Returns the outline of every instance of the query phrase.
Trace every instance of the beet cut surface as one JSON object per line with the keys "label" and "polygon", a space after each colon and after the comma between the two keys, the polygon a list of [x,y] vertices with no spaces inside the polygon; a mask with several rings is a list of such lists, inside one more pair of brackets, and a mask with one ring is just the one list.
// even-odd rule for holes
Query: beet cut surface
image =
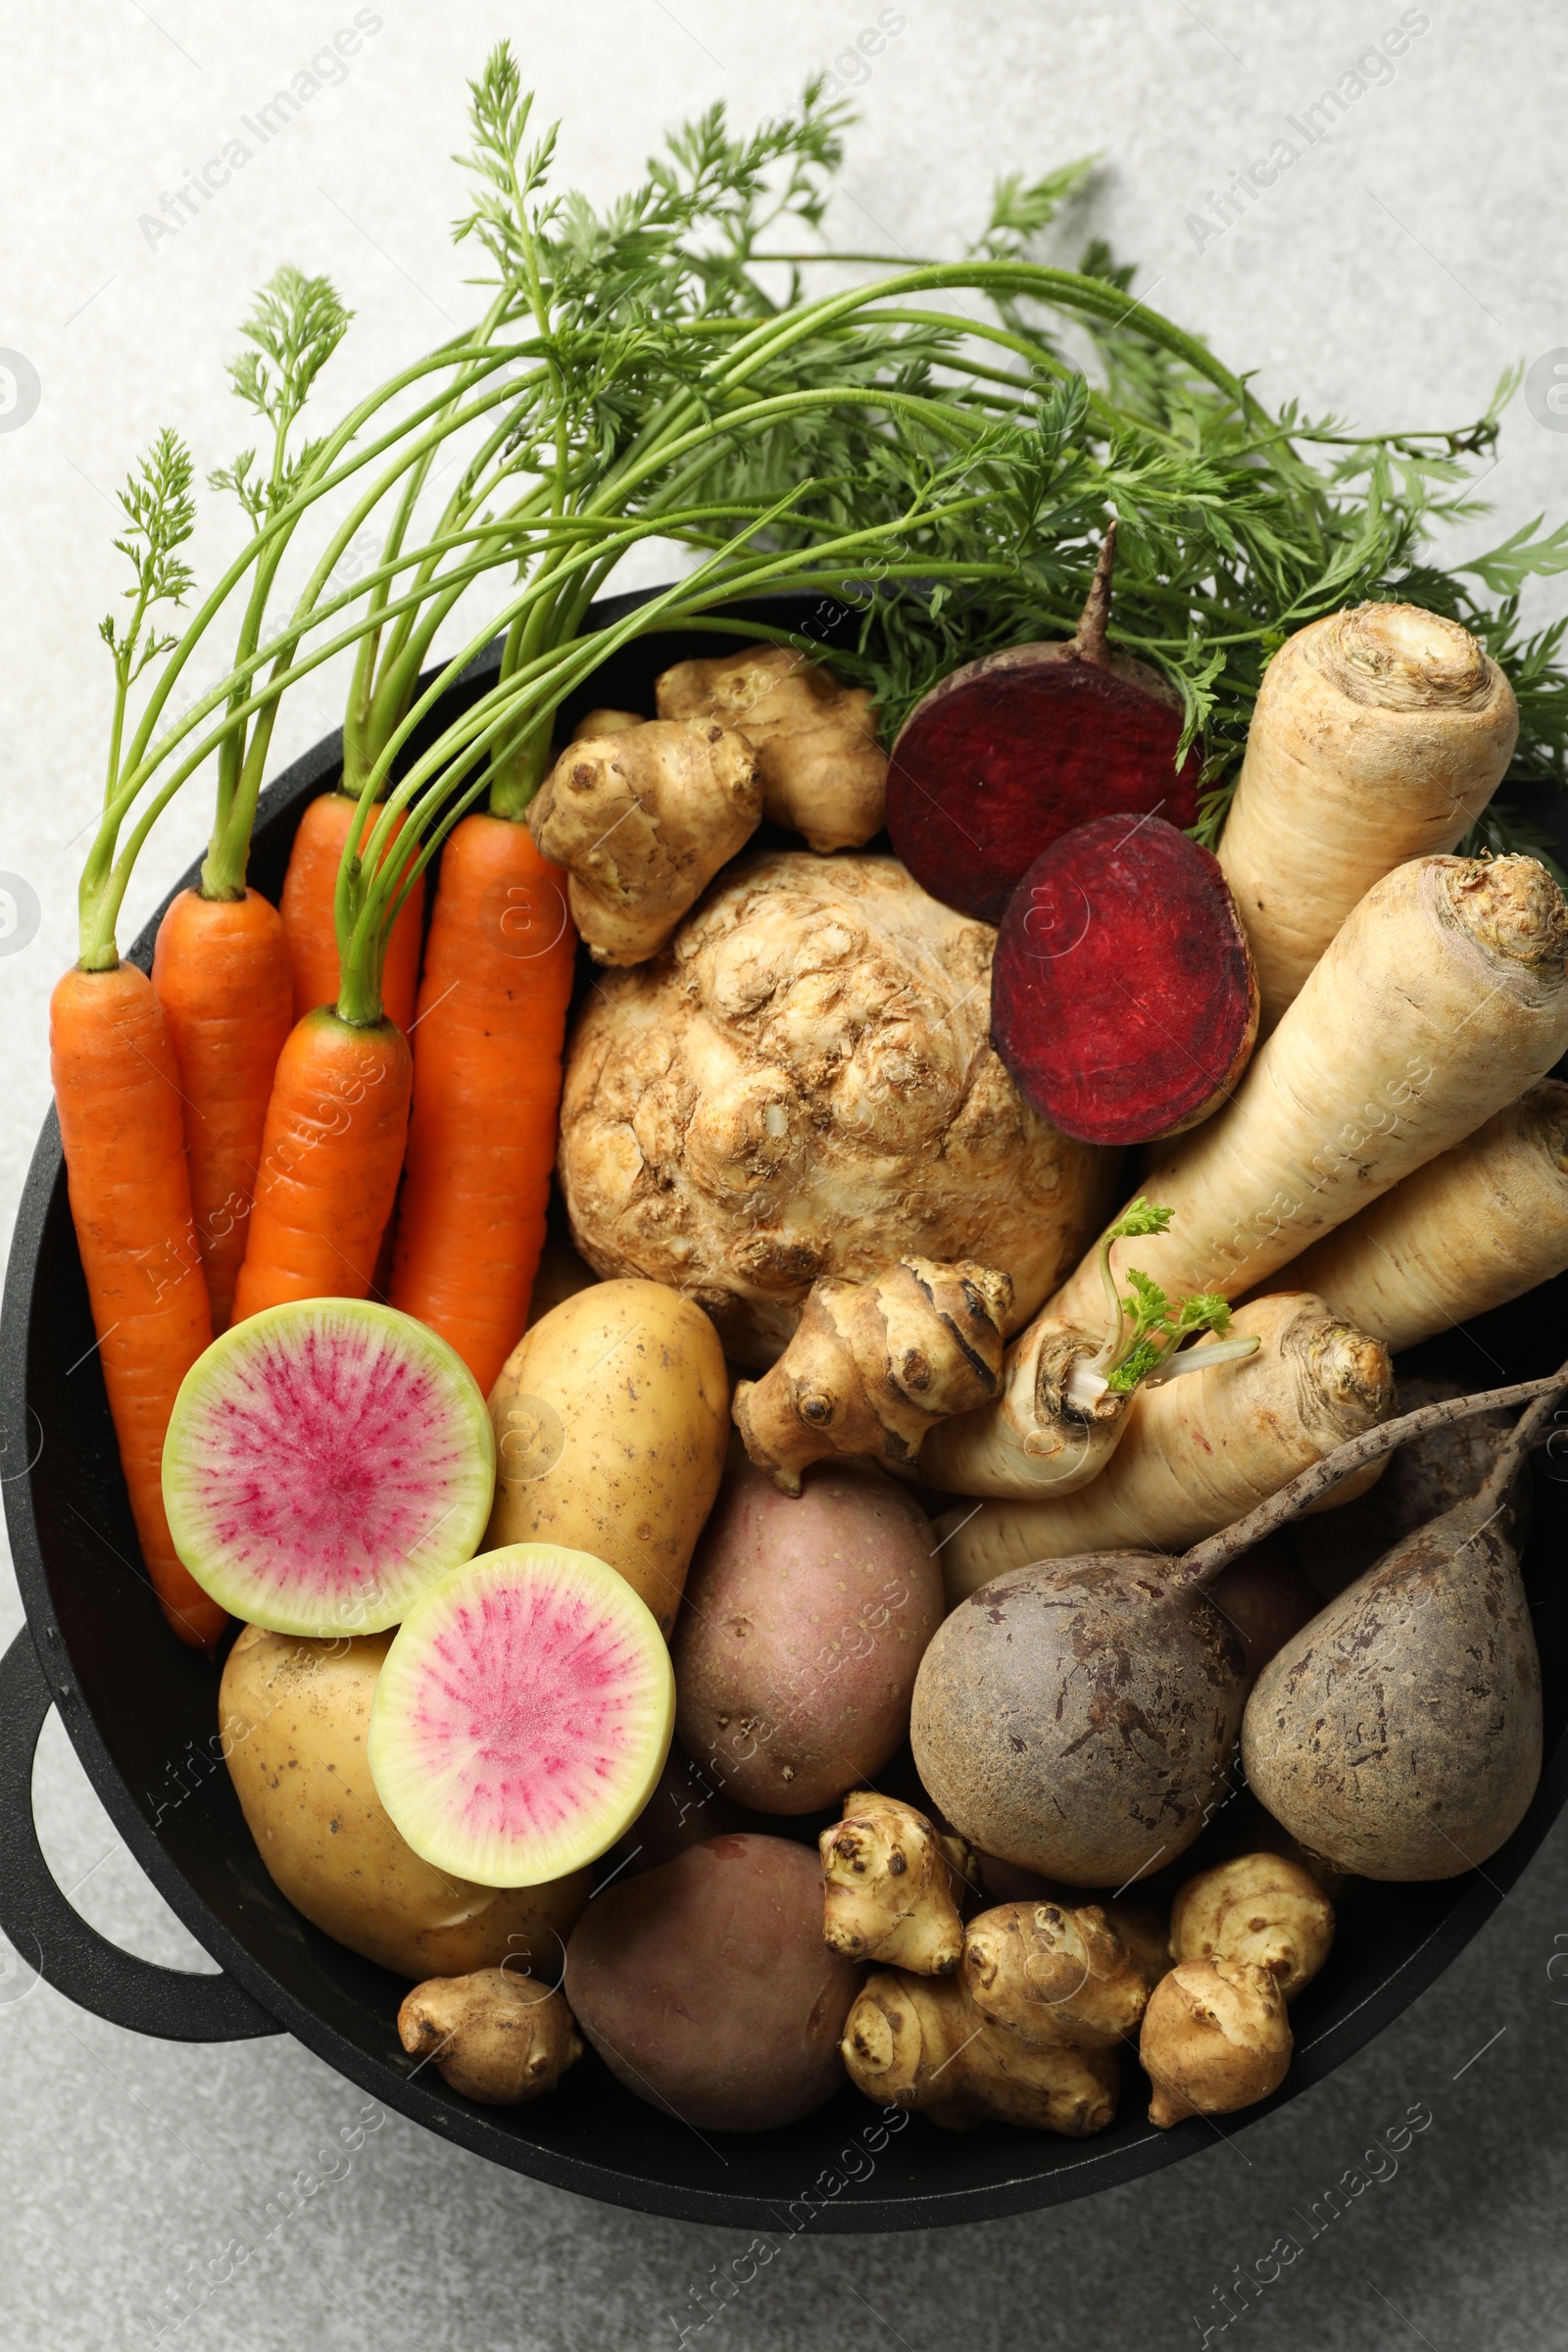
{"label": "beet cut surface", "polygon": [[1199,1123],[1229,1094],[1250,1054],[1257,1029],[1258,994],[1242,926],[1217,860],[1163,818],[1133,811],[1096,817],[1058,840],[1032,863],[1004,913],[993,966],[991,1030],[998,1053],[1029,1102],[1063,1134],[1114,1147],[1152,1141]]}
{"label": "beet cut surface", "polygon": [[964,914],[998,923],[1015,887],[1037,857],[1063,834],[1110,808],[1144,814],[1156,810],[1178,828],[1196,821],[1200,754],[1193,750],[1178,772],[1174,764],[1182,724],[1182,709],[1145,665],[1115,654],[1103,664],[1077,656],[1074,642],[1012,647],[958,669],[933,689],[911,712],[892,750],[887,785],[887,821],[894,848],[912,875],[931,895]]}

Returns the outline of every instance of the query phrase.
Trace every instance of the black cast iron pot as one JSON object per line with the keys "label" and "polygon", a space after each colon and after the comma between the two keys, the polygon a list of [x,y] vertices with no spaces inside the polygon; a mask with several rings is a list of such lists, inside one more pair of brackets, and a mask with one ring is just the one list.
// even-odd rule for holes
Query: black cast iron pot
{"label": "black cast iron pot", "polygon": [[[1123,2114],[1113,2131],[1083,2144],[997,2126],[960,2137],[902,2116],[892,2127],[849,2085],[806,2122],[761,2136],[700,2134],[628,2094],[590,2051],[550,2098],[514,2111],[473,2105],[404,2055],[394,2025],[405,1983],[355,1956],[302,1920],[268,1879],[215,1747],[218,1667],[171,1639],[139,1566],[67,1200],[57,1123],[51,1111],[33,1158],[11,1249],[0,1330],[0,1475],[27,1624],[0,1665],[0,1924],[25,1962],[82,2006],[134,2031],[199,2042],[288,2032],[379,2100],[490,2160],[562,2187],[644,2212],[760,2230],[884,2230],[977,2221],[1068,2200],[1136,2178],[1213,2144],[1200,2120],[1162,2133],[1148,2126],[1131,2063]],[[1568,1537],[1568,1494],[1543,1475],[1526,1566],[1544,1676],[1547,1764],[1537,1796],[1515,1837],[1479,1871],[1439,1885],[1367,1887],[1347,1917],[1330,1966],[1294,2009],[1298,2050],[1285,2087],[1265,2106],[1226,2120],[1229,2134],[1321,2080],[1396,2018],[1455,1958],[1524,1869],[1568,1796],[1568,1589],[1545,1572]],[[52,1702],[115,1824],[156,1886],[225,1973],[216,1977],[167,1970],[117,1950],[81,1920],[47,1871],[31,1821],[33,1747]],[[1447,1363],[1470,1387],[1537,1376],[1555,1367],[1568,1279],[1449,1338]],[[255,884],[275,899],[304,805],[337,779],[341,739],[331,736],[263,795],[251,870]],[[653,677],[673,660],[734,647],[735,638],[663,631],[633,642],[610,660],[564,714],[596,704],[651,710]],[[752,616],[833,639],[808,602],[791,598],[749,609]],[[494,673],[494,652],[445,700],[439,725]],[[130,953],[150,967],[156,919]],[[594,622],[617,618],[634,599],[598,607]]]}

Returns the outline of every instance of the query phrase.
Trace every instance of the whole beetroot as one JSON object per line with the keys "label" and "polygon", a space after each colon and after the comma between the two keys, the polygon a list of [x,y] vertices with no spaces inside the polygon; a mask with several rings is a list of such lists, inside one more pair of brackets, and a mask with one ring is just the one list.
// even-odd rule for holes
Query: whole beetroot
{"label": "whole beetroot", "polygon": [[713,1837],[647,1874],[611,1886],[591,1903],[568,1942],[564,1993],[581,2031],[626,2088],[700,2130],[760,2132],[794,2122],[824,2103],[844,2079],[838,2044],[860,1980],[855,1967],[826,1949],[822,1939],[823,1895],[818,1859],[804,1846],[767,1836]]}
{"label": "whole beetroot", "polygon": [[672,1647],[677,1690],[677,1729],[683,1746],[726,1796],[765,1814],[807,1814],[835,1803],[849,1789],[868,1785],[905,1740],[916,1672],[944,1613],[941,1581],[931,1525],[911,1496],[874,1465],[847,1460],[808,1467],[799,1497],[786,1496],[749,1461],[731,1465],[698,1544]]}

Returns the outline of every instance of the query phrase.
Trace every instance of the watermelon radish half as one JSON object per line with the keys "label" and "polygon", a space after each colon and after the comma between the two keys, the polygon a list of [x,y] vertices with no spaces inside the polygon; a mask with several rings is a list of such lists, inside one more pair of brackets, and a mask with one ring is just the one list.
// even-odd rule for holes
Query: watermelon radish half
{"label": "watermelon radish half", "polygon": [[233,1615],[273,1632],[310,1638],[368,1635],[396,1625],[421,1592],[472,1554],[483,1536],[493,1497],[496,1452],[487,1402],[454,1348],[414,1318],[370,1300],[321,1298],[279,1304],[237,1323],[210,1346],[187,1374],[176,1396],[163,1455],[163,1495],[176,1553],[202,1588]]}
{"label": "watermelon radish half", "polygon": [[644,1808],[666,1759],[673,1732],[674,1683],[668,1650],[651,1610],[618,1574],[590,1554],[546,1544],[518,1544],[482,1554],[452,1574],[415,1605],[393,1641],[377,1681],[367,1741],[368,1760],[380,1800],[407,1842],[431,1866],[478,1884],[502,1887],[544,1884],[567,1875],[603,1854]]}

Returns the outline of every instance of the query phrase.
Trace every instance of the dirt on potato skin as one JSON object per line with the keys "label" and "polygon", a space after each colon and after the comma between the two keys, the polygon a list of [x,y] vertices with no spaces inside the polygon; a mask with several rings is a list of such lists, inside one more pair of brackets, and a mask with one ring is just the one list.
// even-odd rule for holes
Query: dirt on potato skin
{"label": "dirt on potato skin", "polygon": [[921,1780],[952,1824],[986,1853],[1071,1886],[1115,1886],[1168,1862],[1192,1842],[1221,1795],[1247,1690],[1245,1657],[1234,1633],[1205,1596],[1178,1581],[1174,1563],[1150,1554],[1103,1554],[1091,1558],[1039,1564],[985,1585],[947,1619],[925,1655],[915,1687],[910,1735]]}

